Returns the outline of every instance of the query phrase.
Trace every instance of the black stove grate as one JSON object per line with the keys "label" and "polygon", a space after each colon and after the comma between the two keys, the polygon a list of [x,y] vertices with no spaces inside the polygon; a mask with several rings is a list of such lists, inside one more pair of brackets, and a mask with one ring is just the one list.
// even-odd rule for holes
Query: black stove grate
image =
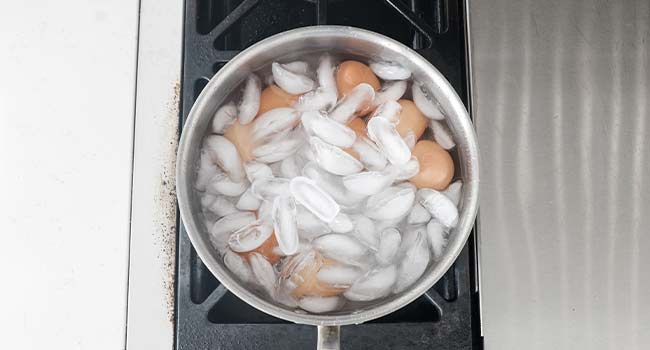
{"label": "black stove grate", "polygon": [[[243,49],[264,38],[286,30],[309,25],[328,24],[350,25],[379,32],[414,48],[442,72],[466,103],[467,95],[463,0],[411,1],[407,4],[397,0],[358,0],[354,1],[328,0],[185,0],[184,46],[181,126],[187,117],[192,105],[212,75]],[[183,225],[179,225],[176,298],[176,349],[291,349],[314,348],[316,332],[314,327],[291,324],[256,310],[227,291],[212,275],[200,260],[191,245]],[[483,347],[478,330],[477,298],[475,289],[474,233],[453,266],[437,284],[423,296],[398,311],[366,324],[342,327],[341,342],[348,348],[396,349],[408,347],[412,349],[474,349]]]}

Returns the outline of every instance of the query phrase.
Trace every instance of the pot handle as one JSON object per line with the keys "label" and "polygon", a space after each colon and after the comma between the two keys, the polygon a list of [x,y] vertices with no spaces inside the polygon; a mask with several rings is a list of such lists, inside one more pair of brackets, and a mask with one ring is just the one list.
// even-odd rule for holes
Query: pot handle
{"label": "pot handle", "polygon": [[318,326],[317,350],[340,350],[340,326]]}

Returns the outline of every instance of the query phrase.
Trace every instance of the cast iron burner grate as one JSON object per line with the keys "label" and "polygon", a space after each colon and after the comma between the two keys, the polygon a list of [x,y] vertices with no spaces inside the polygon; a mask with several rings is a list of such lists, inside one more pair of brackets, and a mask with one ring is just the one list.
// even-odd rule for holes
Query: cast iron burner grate
{"label": "cast iron burner grate", "polygon": [[[360,0],[352,1],[330,0],[185,0],[184,48],[181,126],[187,117],[192,105],[213,74],[243,49],[264,38],[286,30],[309,25],[328,24],[350,25],[382,33],[414,48],[442,72],[466,103],[469,94],[466,82],[466,44],[464,36],[464,5],[462,0],[410,1],[407,5],[399,0]],[[178,225],[180,229],[178,243],[176,307],[176,345],[178,349],[307,349],[315,347],[316,331],[314,327],[292,324],[265,314],[251,307],[227,291],[212,275],[200,260],[191,245],[183,225]],[[475,267],[474,232],[456,262],[439,282],[423,296],[398,311],[366,324],[342,327],[341,340],[345,347],[355,349],[369,348],[376,349],[473,349],[483,347],[479,335]]]}

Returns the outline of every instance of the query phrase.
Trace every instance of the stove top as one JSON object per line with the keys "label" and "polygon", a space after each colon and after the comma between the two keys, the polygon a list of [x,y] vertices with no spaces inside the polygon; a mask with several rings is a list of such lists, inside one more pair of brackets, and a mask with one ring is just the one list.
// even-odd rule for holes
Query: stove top
{"label": "stove top", "polygon": [[[304,26],[330,24],[353,26],[371,30],[393,38],[415,49],[443,73],[467,105],[469,93],[467,74],[464,4],[462,0],[411,1],[407,3],[397,0],[358,0],[353,2],[338,0],[286,0],[282,1],[246,0],[186,0],[181,102],[182,109],[181,124],[185,121],[193,103],[214,73],[242,50],[260,40],[283,31]],[[181,223],[179,229],[177,259],[175,337],[177,349],[288,349],[313,348],[316,343],[316,327],[292,324],[263,313],[251,307],[226,290],[212,275],[197,256]],[[475,236],[474,231],[456,262],[439,282],[424,295],[402,309],[366,324],[342,327],[341,340],[344,347],[353,348],[394,349],[398,348],[423,349],[482,349],[482,339],[480,335]]]}

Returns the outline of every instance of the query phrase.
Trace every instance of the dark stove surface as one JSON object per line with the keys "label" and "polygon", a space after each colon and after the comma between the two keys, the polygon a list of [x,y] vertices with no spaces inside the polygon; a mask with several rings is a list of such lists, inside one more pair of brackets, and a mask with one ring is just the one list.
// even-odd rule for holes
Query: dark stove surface
{"label": "dark stove surface", "polygon": [[[181,124],[188,115],[192,105],[211,76],[240,51],[260,40],[277,33],[298,27],[321,24],[349,25],[375,31],[393,38],[415,49],[439,69],[451,83],[463,100],[467,102],[465,24],[462,0],[411,1],[407,4],[397,0],[359,0],[353,1],[331,0],[185,0],[185,12],[182,110]],[[192,247],[183,225],[179,225],[176,304],[176,345],[179,349],[311,349],[317,344],[315,327],[292,324],[254,309],[226,290],[205,267]],[[344,347],[354,349],[476,349],[482,347],[478,326],[477,296],[475,290],[475,273],[474,232],[468,243],[453,266],[437,284],[424,295],[400,310],[369,323],[342,327],[341,340]]]}

